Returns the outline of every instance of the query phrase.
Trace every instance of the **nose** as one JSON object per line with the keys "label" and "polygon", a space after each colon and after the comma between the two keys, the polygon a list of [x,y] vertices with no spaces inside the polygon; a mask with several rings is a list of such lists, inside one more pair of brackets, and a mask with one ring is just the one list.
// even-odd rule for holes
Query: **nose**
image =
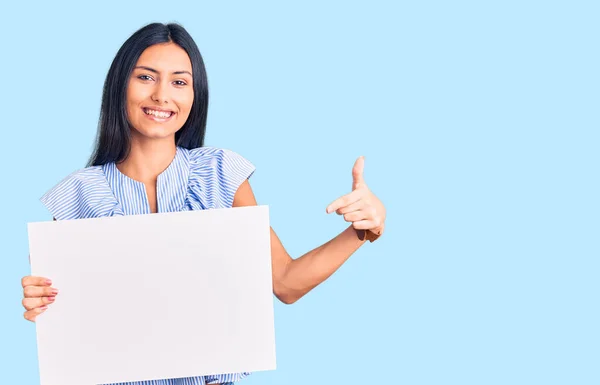
{"label": "nose", "polygon": [[153,101],[158,103],[162,105],[163,104],[167,104],[168,102],[168,92],[166,88],[168,86],[163,82],[157,82],[156,87],[155,85],[154,91],[151,97]]}

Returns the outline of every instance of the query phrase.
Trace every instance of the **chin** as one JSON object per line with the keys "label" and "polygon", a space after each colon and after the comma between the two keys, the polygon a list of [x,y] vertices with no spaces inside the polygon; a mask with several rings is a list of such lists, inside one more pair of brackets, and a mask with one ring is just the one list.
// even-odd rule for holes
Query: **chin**
{"label": "chin", "polygon": [[173,128],[162,127],[158,126],[159,127],[143,127],[139,129],[135,129],[138,135],[144,138],[151,139],[165,139],[174,137],[177,130]]}

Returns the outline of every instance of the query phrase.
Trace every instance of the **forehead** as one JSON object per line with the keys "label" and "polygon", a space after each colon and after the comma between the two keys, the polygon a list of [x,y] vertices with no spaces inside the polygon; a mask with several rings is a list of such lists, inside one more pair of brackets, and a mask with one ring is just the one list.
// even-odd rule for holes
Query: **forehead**
{"label": "forehead", "polygon": [[192,71],[192,67],[190,59],[187,53],[179,46],[173,43],[166,43],[162,44],[158,44],[148,47],[140,56],[136,64],[139,66],[148,66],[160,71],[181,71],[183,70]]}

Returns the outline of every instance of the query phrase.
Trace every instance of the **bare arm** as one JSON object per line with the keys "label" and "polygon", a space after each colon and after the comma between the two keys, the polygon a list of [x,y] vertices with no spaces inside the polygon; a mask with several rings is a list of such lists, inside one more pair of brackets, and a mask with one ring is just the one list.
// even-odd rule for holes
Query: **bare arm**
{"label": "bare arm", "polygon": [[[331,240],[296,259],[292,259],[285,249],[275,232],[271,227],[271,242],[273,291],[277,298],[284,303],[289,304],[293,303],[299,299],[334,273],[365,241],[358,238],[356,230],[350,225],[348,228]],[[233,203],[233,207],[258,205],[249,182],[246,180],[239,188],[235,195]]]}

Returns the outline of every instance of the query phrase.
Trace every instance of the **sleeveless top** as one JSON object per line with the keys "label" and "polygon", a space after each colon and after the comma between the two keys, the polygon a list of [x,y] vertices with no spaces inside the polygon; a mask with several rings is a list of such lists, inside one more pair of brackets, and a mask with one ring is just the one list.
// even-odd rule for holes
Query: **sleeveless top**
{"label": "sleeveless top", "polygon": [[[190,150],[177,146],[176,154],[170,165],[158,176],[156,189],[158,213],[232,207],[233,199],[238,187],[255,172],[254,165],[238,154],[229,150],[210,147],[203,147]],[[56,220],[65,220],[143,214],[151,213],[144,184],[132,179],[121,173],[114,162],[99,166],[94,166],[79,170],[66,177],[44,195],[40,199]],[[128,382],[127,385],[189,385],[228,384],[246,377],[250,372],[182,378],[134,382]]]}

